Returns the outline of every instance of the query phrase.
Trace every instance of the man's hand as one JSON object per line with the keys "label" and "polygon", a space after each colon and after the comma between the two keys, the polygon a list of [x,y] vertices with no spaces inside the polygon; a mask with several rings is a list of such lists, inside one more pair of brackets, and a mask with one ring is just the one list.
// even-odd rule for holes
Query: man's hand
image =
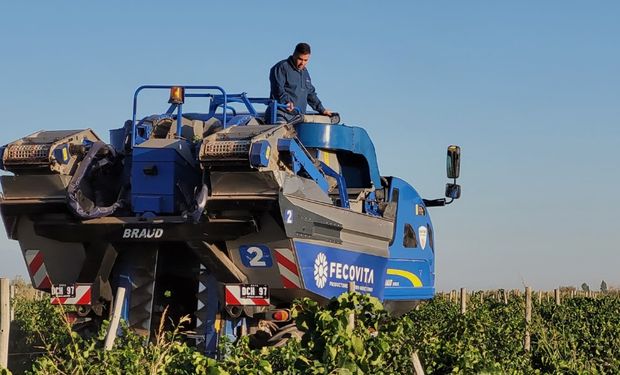
{"label": "man's hand", "polygon": [[329,116],[333,115],[332,114],[332,113],[329,109],[325,109],[322,113],[322,115]]}
{"label": "man's hand", "polygon": [[288,102],[287,105],[286,109],[288,112],[292,112],[294,108],[294,104],[292,102]]}

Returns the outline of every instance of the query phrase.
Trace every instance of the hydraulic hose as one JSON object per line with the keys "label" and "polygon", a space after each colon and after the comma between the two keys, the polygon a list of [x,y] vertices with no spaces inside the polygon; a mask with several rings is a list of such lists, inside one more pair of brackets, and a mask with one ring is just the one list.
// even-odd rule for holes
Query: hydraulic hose
{"label": "hydraulic hose", "polygon": [[[67,196],[68,206],[74,214],[83,219],[89,219],[107,216],[115,212],[118,208],[122,206],[122,202],[118,200],[109,206],[97,206],[94,201],[84,195],[80,187],[83,180],[91,171],[94,166],[102,160],[97,158],[99,153],[105,153],[104,157],[113,160],[116,158],[116,153],[113,148],[102,142],[98,141],[93,143],[88,151],[80,163],[67,188]],[[82,204],[86,199],[92,203],[92,207],[86,207]]]}

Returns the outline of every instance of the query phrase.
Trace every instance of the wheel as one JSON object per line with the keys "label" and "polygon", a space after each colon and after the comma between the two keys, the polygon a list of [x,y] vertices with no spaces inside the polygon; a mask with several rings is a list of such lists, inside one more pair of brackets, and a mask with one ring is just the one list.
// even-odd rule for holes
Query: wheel
{"label": "wheel", "polygon": [[278,326],[275,322],[261,321],[259,324],[259,328],[252,334],[250,334],[250,347],[254,349],[259,349],[263,347],[279,347],[285,345],[289,339],[294,338],[301,340],[304,332],[297,328],[295,323],[288,323],[282,326]]}
{"label": "wheel", "polygon": [[305,333],[297,327],[295,323],[290,323],[280,328],[267,342],[267,346],[278,347],[285,345],[289,339],[294,338],[300,340]]}

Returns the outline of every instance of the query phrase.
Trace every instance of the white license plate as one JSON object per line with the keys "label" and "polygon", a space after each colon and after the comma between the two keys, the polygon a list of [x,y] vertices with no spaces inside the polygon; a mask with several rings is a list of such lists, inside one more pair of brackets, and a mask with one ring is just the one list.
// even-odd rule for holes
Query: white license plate
{"label": "white license plate", "polygon": [[269,299],[269,288],[267,285],[257,284],[240,284],[240,297],[250,299]]}
{"label": "white license plate", "polygon": [[61,298],[74,298],[76,294],[76,288],[75,284],[57,284],[52,286],[51,291],[51,295],[52,297]]}

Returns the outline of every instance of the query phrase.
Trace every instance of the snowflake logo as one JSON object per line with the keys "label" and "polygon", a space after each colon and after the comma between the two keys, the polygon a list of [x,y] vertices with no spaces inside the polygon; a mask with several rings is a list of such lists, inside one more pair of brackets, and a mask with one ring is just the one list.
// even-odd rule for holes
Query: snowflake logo
{"label": "snowflake logo", "polygon": [[318,288],[322,288],[325,286],[327,279],[327,267],[328,269],[327,259],[324,253],[320,252],[317,256],[314,263],[314,279],[316,284]]}

